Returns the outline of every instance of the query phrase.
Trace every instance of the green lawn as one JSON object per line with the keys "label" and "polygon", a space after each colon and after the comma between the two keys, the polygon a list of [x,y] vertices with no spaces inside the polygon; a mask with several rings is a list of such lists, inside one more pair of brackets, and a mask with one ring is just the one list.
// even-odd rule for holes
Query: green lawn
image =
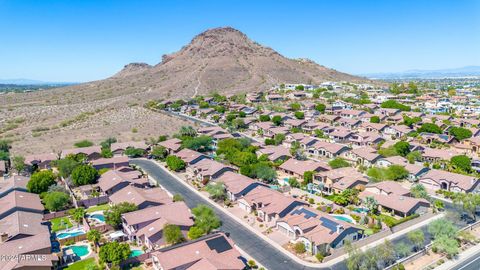
{"label": "green lawn", "polygon": [[70,265],[66,268],[63,269],[67,270],[77,270],[88,269],[88,268],[93,266],[96,265],[95,258],[87,258],[89,259],[82,260],[74,263]]}
{"label": "green lawn", "polygon": [[109,204],[103,204],[101,205],[93,206],[87,209],[86,210],[87,213],[96,212],[94,211],[99,211],[103,210],[104,211],[109,209],[110,208]]}
{"label": "green lawn", "polygon": [[69,217],[61,217],[59,218],[55,218],[50,220],[51,224],[52,222],[51,228],[52,232],[56,232],[67,228],[67,226],[70,227],[72,227],[72,225],[71,221]]}

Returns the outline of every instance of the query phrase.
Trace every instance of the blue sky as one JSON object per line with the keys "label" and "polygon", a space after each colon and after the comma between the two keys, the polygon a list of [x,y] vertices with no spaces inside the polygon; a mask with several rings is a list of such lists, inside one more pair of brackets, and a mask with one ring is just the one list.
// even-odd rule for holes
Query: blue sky
{"label": "blue sky", "polygon": [[441,0],[327,1],[277,0],[251,1],[245,0],[215,1],[151,1],[133,0],[129,1],[87,0],[76,1],[0,0],[0,79],[24,78],[48,81],[61,81],[80,82],[105,78],[120,70],[126,63],[135,62],[159,63],[163,54],[176,51],[189,42],[193,36],[209,28],[221,26],[231,26],[240,30],[259,43],[271,47],[287,57],[306,57],[326,66],[350,73],[393,72],[414,69],[429,69],[452,68],[470,65],[480,65],[480,1],[456,0],[445,1]]}

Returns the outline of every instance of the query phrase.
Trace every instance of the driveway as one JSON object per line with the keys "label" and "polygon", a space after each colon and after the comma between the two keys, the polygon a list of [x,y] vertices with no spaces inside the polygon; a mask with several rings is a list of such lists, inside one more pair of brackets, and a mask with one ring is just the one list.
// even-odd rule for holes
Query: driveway
{"label": "driveway", "polygon": [[342,270],[346,269],[345,263],[338,263],[330,268],[320,268],[307,267],[294,261],[280,251],[273,247],[268,243],[232,218],[214,207],[206,200],[191,190],[186,187],[162,168],[156,165],[153,161],[141,159],[130,160],[131,163],[139,166],[162,186],[173,194],[181,194],[189,208],[193,208],[200,204],[204,204],[208,205],[212,208],[222,221],[222,225],[220,230],[230,233],[230,237],[239,247],[250,255],[261,264],[270,270],[322,269]]}

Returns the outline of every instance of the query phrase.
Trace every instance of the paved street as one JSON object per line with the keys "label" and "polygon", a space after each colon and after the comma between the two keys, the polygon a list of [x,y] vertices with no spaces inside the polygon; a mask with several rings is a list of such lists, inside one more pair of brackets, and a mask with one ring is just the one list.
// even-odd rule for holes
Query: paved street
{"label": "paved street", "polygon": [[[259,237],[239,223],[227,215],[212,206],[212,208],[220,218],[223,223],[221,230],[230,233],[230,236],[237,245],[263,265],[270,270],[274,270],[311,269],[323,269],[342,270],[346,269],[345,265],[340,263],[331,268],[314,268],[306,267],[294,261],[271,246],[264,240]],[[145,160],[131,160],[131,163],[139,166],[152,177],[161,185],[173,194],[177,193],[182,195],[187,205],[191,208],[195,207],[199,204],[205,204],[210,205],[210,203],[206,200],[180,183],[168,173],[156,165],[153,161]]]}
{"label": "paved street", "polygon": [[452,270],[476,270],[480,269],[480,252],[477,252],[477,253],[467,259],[459,264],[452,268]]}

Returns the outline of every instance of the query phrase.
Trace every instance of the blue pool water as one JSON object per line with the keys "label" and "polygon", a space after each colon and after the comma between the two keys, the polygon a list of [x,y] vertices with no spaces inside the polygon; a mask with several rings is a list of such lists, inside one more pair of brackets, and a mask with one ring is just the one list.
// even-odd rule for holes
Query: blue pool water
{"label": "blue pool water", "polygon": [[279,190],[279,186],[275,185],[269,185],[270,188],[274,190]]}
{"label": "blue pool water", "polygon": [[333,217],[338,220],[339,220],[350,223],[354,223],[354,222],[353,218],[349,217],[350,216],[340,215],[330,215]]}
{"label": "blue pool water", "polygon": [[352,211],[359,213],[367,213],[369,210],[366,208],[356,208]]}
{"label": "blue pool water", "polygon": [[131,252],[129,256],[130,258],[139,256],[145,253],[141,250],[131,250]]}
{"label": "blue pool water", "polygon": [[61,232],[56,234],[57,238],[58,239],[62,239],[76,236],[85,234],[86,232],[82,229],[76,229],[78,230],[74,230],[67,232]]}
{"label": "blue pool water", "polygon": [[86,245],[81,245],[77,246],[70,246],[64,250],[70,249],[79,257],[81,257],[87,255],[89,252],[89,247]]}
{"label": "blue pool water", "polygon": [[89,216],[90,218],[98,220],[100,222],[104,223],[105,221],[105,216],[102,214],[94,214]]}

